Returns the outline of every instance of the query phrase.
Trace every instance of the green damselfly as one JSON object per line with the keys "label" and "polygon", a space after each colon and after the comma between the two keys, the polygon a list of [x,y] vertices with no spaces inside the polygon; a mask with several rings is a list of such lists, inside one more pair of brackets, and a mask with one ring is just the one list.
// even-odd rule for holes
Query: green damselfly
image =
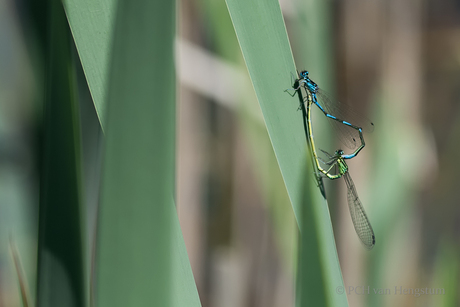
{"label": "green damselfly", "polygon": [[[347,199],[350,213],[355,230],[361,241],[368,250],[372,249],[375,244],[375,235],[366,213],[359,198],[354,184],[349,172],[348,166],[344,160],[348,158],[340,148],[332,155],[322,150],[322,151],[329,159],[328,161],[324,161],[320,158],[321,162],[329,166],[330,167],[326,170],[321,167],[318,168],[320,172],[330,179],[332,180],[344,177],[347,187]],[[333,170],[335,170],[335,174],[333,174]]]}

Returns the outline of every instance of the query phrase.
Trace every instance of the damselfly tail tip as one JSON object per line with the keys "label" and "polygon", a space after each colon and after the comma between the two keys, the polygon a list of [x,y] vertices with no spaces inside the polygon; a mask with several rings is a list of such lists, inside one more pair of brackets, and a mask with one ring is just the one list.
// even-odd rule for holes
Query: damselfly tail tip
{"label": "damselfly tail tip", "polygon": [[373,249],[373,248],[375,245],[375,235],[372,235],[372,243],[370,244],[364,244],[367,250],[369,250]]}

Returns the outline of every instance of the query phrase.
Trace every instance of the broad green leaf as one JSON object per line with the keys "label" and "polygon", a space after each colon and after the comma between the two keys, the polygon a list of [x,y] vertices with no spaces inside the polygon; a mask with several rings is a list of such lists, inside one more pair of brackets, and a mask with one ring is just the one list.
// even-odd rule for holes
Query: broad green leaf
{"label": "broad green leaf", "polygon": [[108,97],[106,141],[102,194],[99,222],[97,269],[97,306],[169,306],[176,304],[183,306],[186,300],[188,306],[199,306],[199,302],[172,201],[174,191],[175,91],[174,47],[175,29],[175,1],[119,1],[115,25]]}
{"label": "broad green leaf", "polygon": [[[113,0],[101,0],[93,1],[83,0],[78,2],[64,0],[65,8],[80,58],[100,121],[101,126],[105,131],[106,125],[106,115],[107,92],[109,73],[109,60],[112,54],[112,39],[117,1]],[[172,249],[173,295],[173,306],[184,306],[185,302],[190,306],[200,306],[199,298],[190,265],[176,212],[170,214],[172,226],[170,244]],[[128,125],[127,130],[122,129],[121,135],[128,132],[132,129],[140,129],[137,127]],[[161,15],[165,12],[159,10],[151,14],[150,19],[155,19],[156,14]],[[127,154],[126,159],[132,159],[132,150],[126,147]],[[133,20],[128,23],[133,24],[138,18],[134,15],[129,15]],[[171,210],[175,210],[174,204],[171,200],[172,193],[169,200]],[[162,75],[158,84],[161,90],[164,80]],[[153,94],[149,97],[159,97],[154,91],[158,88],[152,88]],[[144,48],[143,42],[137,42],[135,46],[142,46],[138,49]],[[153,114],[144,113],[150,116],[149,121],[154,121]],[[147,133],[154,133],[155,129],[143,132]],[[132,235],[136,238],[138,234],[133,231]],[[120,33],[122,37],[127,33]],[[162,41],[158,46],[166,43]],[[130,99],[128,103],[135,102]],[[155,85],[150,82],[149,86]],[[138,59],[138,63],[143,60]],[[152,53],[151,57],[156,56]]]}
{"label": "broad green leaf", "polygon": [[37,306],[70,306],[85,306],[83,279],[84,273],[82,243],[82,233],[80,217],[80,161],[79,157],[80,147],[78,110],[74,93],[75,87],[74,72],[71,59],[71,36],[61,2],[57,0],[50,0],[43,4],[48,5],[46,45],[47,52],[45,57],[46,69],[46,82],[41,149],[39,223],[39,232],[37,272]]}
{"label": "broad green leaf", "polygon": [[[300,239],[304,242],[308,242],[308,247],[304,246],[302,256],[306,258],[298,261],[307,261],[305,265],[317,267],[315,271],[307,276],[302,277],[301,283],[297,288],[302,299],[300,303],[304,305],[313,302],[324,302],[328,306],[347,306],[346,295],[336,293],[337,287],[343,287],[343,282],[335,244],[327,202],[322,197],[318,189],[312,189],[308,197],[311,201],[305,201],[304,193],[307,188],[303,179],[306,172],[311,176],[312,169],[307,161],[307,151],[301,113],[297,111],[299,100],[291,97],[283,91],[292,86],[292,76],[297,74],[279,5],[276,0],[262,1],[226,0],[227,4],[239,42],[258,100],[262,110],[267,128],[300,229],[305,231],[300,235],[308,237]],[[314,292],[306,288],[309,284],[323,280],[323,290]],[[309,213],[304,215],[301,211],[302,206],[310,206],[305,212]]]}

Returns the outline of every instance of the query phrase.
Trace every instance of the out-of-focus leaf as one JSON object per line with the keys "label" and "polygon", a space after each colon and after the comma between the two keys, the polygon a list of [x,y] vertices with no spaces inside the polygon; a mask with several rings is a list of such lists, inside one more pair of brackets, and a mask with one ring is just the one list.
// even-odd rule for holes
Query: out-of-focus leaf
{"label": "out-of-focus leaf", "polygon": [[82,246],[82,233],[80,217],[80,186],[79,177],[80,161],[79,157],[80,149],[78,111],[74,94],[74,72],[71,60],[71,36],[61,1],[52,0],[48,2],[48,24],[47,49],[45,58],[46,70],[46,95],[44,104],[43,127],[41,150],[40,181],[39,228],[37,283],[37,306],[83,306],[85,302],[83,282],[84,273]]}
{"label": "out-of-focus leaf", "polygon": [[97,285],[96,306],[170,306],[174,304],[192,306],[200,306],[177,221],[172,200],[174,191],[175,90],[174,48],[176,10],[174,1],[119,1],[115,26],[108,98],[106,141],[101,207],[99,217],[96,271]]}

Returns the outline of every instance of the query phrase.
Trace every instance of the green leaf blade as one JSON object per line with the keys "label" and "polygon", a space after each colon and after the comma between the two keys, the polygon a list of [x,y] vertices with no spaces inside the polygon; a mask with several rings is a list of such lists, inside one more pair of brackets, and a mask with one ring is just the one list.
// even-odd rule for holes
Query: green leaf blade
{"label": "green leaf blade", "polygon": [[[172,65],[171,32],[167,33],[166,40],[149,47],[151,51],[131,57],[139,66],[143,58],[149,57],[144,64],[151,65],[150,58],[164,52],[161,56],[167,58],[167,71],[163,73],[155,70],[136,72],[134,68],[130,71],[133,75],[117,81],[113,80],[109,81],[110,76],[115,79],[123,77],[126,71],[117,71],[117,76],[113,76],[113,71],[109,74],[110,60],[113,56],[112,39],[114,31],[117,0],[82,1],[78,2],[64,0],[64,6],[95,106],[103,131],[107,130],[108,124],[107,108],[113,101],[106,98],[110,95],[118,99],[114,82],[126,87],[121,95],[130,103],[148,96],[144,101],[154,100],[160,103],[168,103],[170,108],[172,98],[158,95],[166,90],[170,95],[174,90],[174,66]],[[105,191],[129,188],[134,195],[151,187],[154,180],[146,170],[156,173],[141,163],[157,157],[154,151],[164,146],[171,147],[171,126],[168,126],[169,135],[165,140],[152,143],[148,135],[157,132],[159,127],[155,123],[160,123],[167,118],[171,119],[171,112],[174,113],[174,109],[165,110],[165,112],[129,110],[125,113],[120,109],[113,116],[112,122],[115,132],[107,135],[111,144],[111,167],[116,168],[118,164],[130,165],[131,169],[120,169],[109,174],[105,173],[105,178],[110,178],[114,182],[108,183],[104,178]],[[169,211],[160,211],[169,218],[171,225],[167,227],[167,232],[171,232],[169,245],[172,249],[170,253],[172,270],[172,306],[184,306],[185,302],[190,306],[201,306],[177,216],[171,193],[167,194]],[[170,24],[174,19],[169,15],[170,20],[164,20],[165,11],[160,8],[147,17]],[[136,225],[129,225],[133,240],[138,240],[138,235],[143,235],[145,230],[150,234],[153,229],[135,229]],[[105,263],[103,270],[117,272],[119,265],[113,262]],[[138,26],[138,16],[131,13],[127,27]],[[147,140],[142,149],[137,148],[142,142],[133,130],[139,131]],[[169,41],[168,48],[157,52],[151,50]],[[149,83],[143,83],[144,89],[135,87],[138,79]],[[129,37],[120,33],[127,39],[139,39],[137,32]],[[116,237],[107,239],[108,244],[115,244]],[[119,150],[115,147],[118,140],[124,144]],[[146,31],[152,29],[152,22],[146,21],[145,25],[149,25]],[[124,207],[124,214],[132,215],[131,211]],[[171,183],[175,180],[171,177],[162,179]],[[121,176],[135,180],[122,181]],[[158,24],[155,29],[163,29],[163,24]],[[145,88],[155,86],[148,93]],[[111,82],[111,93],[108,92],[109,82]],[[133,43],[138,47],[139,42],[130,42],[126,45]],[[134,202],[133,198],[127,197],[127,201]],[[114,196],[109,196],[113,199],[122,200]],[[99,239],[106,235],[99,233]],[[151,75],[151,71],[156,71],[156,75]],[[168,158],[175,157],[173,152]],[[130,238],[123,234],[126,241]],[[96,297],[100,298],[100,293],[96,293]],[[134,282],[130,287],[137,287]],[[107,236],[115,235],[108,232]],[[108,172],[106,164],[104,171]],[[169,124],[174,125],[173,119]],[[162,168],[161,163],[157,170]],[[140,170],[139,175],[135,170]],[[108,277],[107,282],[112,282]],[[119,177],[120,182],[116,182]]]}
{"label": "green leaf blade", "polygon": [[[98,286],[97,300],[98,306],[170,306],[184,295],[192,296],[191,306],[200,306],[188,261],[172,201],[174,191],[175,129],[175,75],[173,50],[175,34],[175,1],[146,1],[134,3],[120,0],[115,27],[112,69],[110,75],[106,149],[99,228],[97,273]],[[186,290],[173,288],[178,279],[185,279]]]}
{"label": "green leaf blade", "polygon": [[45,39],[47,44],[45,61],[46,65],[46,82],[41,149],[40,180],[39,226],[37,272],[37,306],[83,306],[85,302],[84,283],[83,240],[81,225],[80,157],[80,140],[77,102],[75,98],[75,74],[72,63],[71,48],[71,37],[61,2],[56,0],[46,1],[48,17],[46,21],[48,32]]}
{"label": "green leaf blade", "polygon": [[[301,232],[303,246],[300,250],[299,275],[305,266],[315,266],[321,269],[303,275],[297,286],[300,306],[308,305],[312,302],[326,302],[327,306],[348,306],[346,296],[336,293],[336,288],[343,285],[327,202],[322,197],[318,189],[311,183],[308,195],[303,195],[306,188],[304,176],[310,176],[313,171],[307,158],[307,150],[304,131],[302,124],[302,114],[296,111],[298,107],[298,99],[290,97],[284,90],[291,87],[296,70],[278,1],[258,1],[226,0],[238,39],[257,97],[263,113],[266,125]],[[321,291],[313,291],[305,287],[321,280]],[[310,206],[304,212],[302,206]],[[301,263],[307,259],[310,263]]]}

